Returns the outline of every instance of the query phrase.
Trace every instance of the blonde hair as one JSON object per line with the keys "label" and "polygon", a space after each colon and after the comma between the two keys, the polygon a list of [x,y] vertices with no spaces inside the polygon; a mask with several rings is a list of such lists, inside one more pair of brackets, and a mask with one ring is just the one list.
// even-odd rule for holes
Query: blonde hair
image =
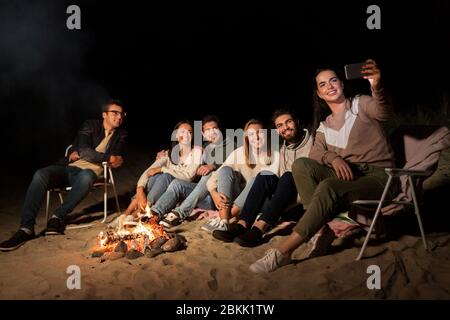
{"label": "blonde hair", "polygon": [[[250,158],[251,157],[250,152],[250,147],[249,140],[247,135],[247,131],[251,125],[259,125],[263,128],[261,129],[266,129],[263,122],[261,120],[255,119],[251,119],[245,124],[244,129],[244,148],[245,162],[247,166],[253,169],[256,165],[256,163],[251,163]],[[268,165],[271,164],[271,156],[270,139],[270,135],[266,134],[265,144],[267,152],[268,160]]]}

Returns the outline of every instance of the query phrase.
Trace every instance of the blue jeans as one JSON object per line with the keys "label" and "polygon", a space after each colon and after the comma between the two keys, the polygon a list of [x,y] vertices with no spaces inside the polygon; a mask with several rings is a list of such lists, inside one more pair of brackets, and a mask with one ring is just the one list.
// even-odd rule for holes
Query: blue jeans
{"label": "blue jeans", "polygon": [[147,194],[147,199],[151,204],[155,204],[159,199],[166,191],[170,184],[174,178],[173,176],[167,173],[162,173],[153,176],[149,178],[146,186]]}
{"label": "blue jeans", "polygon": [[[285,212],[289,205],[295,201],[297,197],[297,191],[293,177],[291,172],[286,172],[279,178],[273,174],[266,174],[260,173],[256,177],[250,193],[240,213],[239,218],[247,223],[248,226],[251,226],[255,220],[258,213],[262,213],[259,219],[273,226],[279,219],[281,215],[288,214],[288,212]],[[297,207],[295,211],[296,213],[301,212],[301,210]],[[293,215],[292,214],[289,209],[289,215]],[[297,214],[297,219],[300,217]]]}
{"label": "blue jeans", "polygon": [[93,184],[97,178],[96,174],[90,169],[83,170],[77,167],[56,165],[52,165],[36,171],[29,186],[26,194],[22,212],[21,223],[20,227],[34,230],[35,221],[43,199],[48,189],[55,188],[64,188],[68,186],[73,186],[66,196],[62,205],[56,209],[54,213],[57,217],[62,218],[73,210],[85,197],[89,192]]}
{"label": "blue jeans", "polygon": [[[202,177],[198,183],[187,182],[182,180],[176,179],[171,182],[167,190],[159,199],[152,208],[152,211],[156,213],[161,217],[171,211],[177,212],[182,219],[188,217],[194,208],[200,208],[206,210],[214,210],[215,206],[206,186],[207,182],[211,175],[211,174]],[[246,186],[235,200],[234,202],[239,208],[243,207],[246,198],[253,182],[253,178]],[[221,179],[229,180],[234,178],[238,174],[232,171],[226,169]],[[185,199],[180,206],[176,207],[176,204],[183,199]],[[223,186],[224,189],[228,188],[227,186]],[[238,182],[239,182],[239,179],[234,179]]]}
{"label": "blue jeans", "polygon": [[232,201],[234,201],[234,204],[241,209],[243,208],[244,204],[254,182],[254,178],[253,178],[246,182],[245,186],[242,185],[243,178],[239,172],[235,171],[230,167],[224,167],[220,169],[219,173],[217,191],[224,194]]}
{"label": "blue jeans", "polygon": [[[211,210],[215,208],[212,200],[207,189],[206,184],[211,175],[209,174],[202,177],[198,183],[194,183],[176,179],[171,182],[167,190],[160,198],[152,208],[152,211],[162,216],[171,211],[177,212],[182,219],[187,218],[195,207],[207,210]],[[176,206],[183,198],[184,200],[179,207]]]}

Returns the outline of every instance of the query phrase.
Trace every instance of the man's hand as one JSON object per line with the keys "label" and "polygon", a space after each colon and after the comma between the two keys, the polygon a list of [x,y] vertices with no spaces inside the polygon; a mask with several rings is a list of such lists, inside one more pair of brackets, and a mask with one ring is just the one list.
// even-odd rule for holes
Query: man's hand
{"label": "man's hand", "polygon": [[364,79],[368,79],[372,88],[376,90],[377,90],[381,88],[380,81],[381,77],[381,73],[379,68],[375,61],[371,59],[365,60],[365,64],[362,68],[362,74],[364,75]]}
{"label": "man's hand", "polygon": [[211,194],[211,196],[215,205],[217,209],[221,210],[222,209],[230,208],[231,207],[231,203],[226,195],[222,193],[216,192],[218,191],[213,191]]}
{"label": "man's hand", "polygon": [[332,162],[332,166],[338,178],[346,181],[350,181],[354,179],[354,178],[352,170],[347,162],[340,157],[336,157]]}
{"label": "man's hand", "polygon": [[204,176],[208,175],[210,172],[214,170],[214,166],[212,165],[203,165],[199,167],[197,171],[197,175]]}
{"label": "man's hand", "polygon": [[150,178],[151,177],[160,173],[161,173],[161,167],[155,167],[157,168],[152,168],[148,170],[147,174]]}
{"label": "man's hand", "polygon": [[164,157],[167,157],[168,155],[168,150],[162,150],[158,152],[156,156],[156,160],[160,159]]}
{"label": "man's hand", "polygon": [[120,167],[123,163],[123,160],[122,156],[117,156],[111,155],[109,160],[109,164],[112,168],[116,168]]}
{"label": "man's hand", "polygon": [[80,156],[78,152],[77,151],[73,151],[69,156],[68,158],[69,162],[73,162],[79,160],[80,158]]}

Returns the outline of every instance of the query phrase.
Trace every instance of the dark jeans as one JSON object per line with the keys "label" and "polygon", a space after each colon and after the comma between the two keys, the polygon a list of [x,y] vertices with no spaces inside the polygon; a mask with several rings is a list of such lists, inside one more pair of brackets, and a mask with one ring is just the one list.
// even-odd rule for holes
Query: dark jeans
{"label": "dark jeans", "polygon": [[85,197],[89,192],[93,184],[97,178],[96,174],[90,169],[82,170],[79,168],[70,166],[52,165],[36,171],[30,184],[27,191],[22,211],[21,227],[33,230],[36,218],[47,190],[53,188],[63,188],[69,186],[73,187],[67,194],[62,205],[55,210],[54,214],[60,218],[64,218],[64,216],[72,211]]}
{"label": "dark jeans", "polygon": [[254,222],[258,213],[263,213],[258,219],[262,220],[271,225],[276,224],[280,217],[285,211],[291,203],[295,201],[297,197],[297,192],[293,178],[292,173],[287,172],[279,178],[273,174],[268,174],[268,172],[262,172],[256,176],[255,180],[243,207],[240,214],[239,219],[244,220],[250,227]]}

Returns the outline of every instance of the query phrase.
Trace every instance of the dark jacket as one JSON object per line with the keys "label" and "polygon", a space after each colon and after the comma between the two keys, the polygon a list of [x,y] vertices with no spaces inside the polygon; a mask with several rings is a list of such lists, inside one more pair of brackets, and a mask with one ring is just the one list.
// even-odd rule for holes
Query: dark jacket
{"label": "dark jacket", "polygon": [[[105,153],[97,152],[95,149],[105,137],[105,130],[103,126],[103,120],[86,120],[82,125],[77,134],[73,143],[73,145],[68,154],[77,151],[81,158],[90,162],[100,164],[104,161],[108,161],[111,155],[123,156],[125,149],[125,141],[128,135],[125,129],[118,128],[115,130],[107,146],[107,149]],[[67,165],[69,160],[65,157],[65,161],[60,161],[57,163]]]}

